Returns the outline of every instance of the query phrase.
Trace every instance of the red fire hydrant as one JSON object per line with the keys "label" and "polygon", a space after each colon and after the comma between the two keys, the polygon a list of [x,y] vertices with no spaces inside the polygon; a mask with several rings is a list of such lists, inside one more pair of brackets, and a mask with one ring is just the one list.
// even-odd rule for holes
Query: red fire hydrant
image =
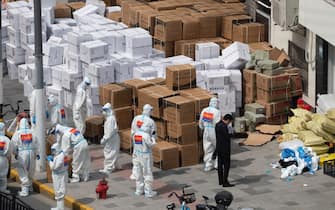
{"label": "red fire hydrant", "polygon": [[98,186],[97,184],[96,193],[98,194],[98,198],[101,199],[106,199],[107,197],[107,193],[109,186],[108,188],[108,183],[105,179],[104,177],[101,181],[100,179]]}

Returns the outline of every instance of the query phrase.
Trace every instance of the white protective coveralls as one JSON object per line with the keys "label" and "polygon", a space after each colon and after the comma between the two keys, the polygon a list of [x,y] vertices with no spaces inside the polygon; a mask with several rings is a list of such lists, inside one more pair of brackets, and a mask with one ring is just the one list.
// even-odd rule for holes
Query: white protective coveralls
{"label": "white protective coveralls", "polygon": [[54,95],[49,95],[48,100],[48,105],[49,111],[48,109],[49,123],[50,123],[49,127],[53,127],[57,125],[57,124],[66,125],[66,115],[65,108],[57,102],[57,100]]}
{"label": "white protective coveralls", "polygon": [[76,94],[73,105],[73,119],[75,127],[78,129],[81,134],[84,134],[85,130],[85,113],[84,109],[86,108],[85,102],[86,102],[87,93],[87,89],[90,85],[91,83],[89,79],[90,78],[85,77],[83,81],[78,85],[76,92]]}
{"label": "white protective coveralls", "polygon": [[9,138],[5,136],[5,124],[2,122],[0,122],[0,192],[8,192],[7,189],[7,175],[9,164],[9,160],[11,153],[11,143]]}
{"label": "white protective coveralls", "polygon": [[[150,117],[152,113],[153,109],[153,108],[151,105],[147,104],[143,106],[143,111],[141,115],[139,115],[135,116],[132,122],[131,129],[131,135],[133,139],[134,134],[139,130],[141,130],[148,133],[152,138],[156,139],[157,135],[156,126],[155,122]],[[132,173],[130,177],[131,180],[136,180],[136,176],[137,168],[136,170],[135,165],[133,162],[133,168]],[[146,132],[145,130],[141,128],[146,128]],[[135,158],[133,154],[133,156],[133,161]]]}
{"label": "white protective coveralls", "polygon": [[28,196],[32,186],[32,178],[34,177],[35,169],[35,162],[36,158],[39,159],[38,142],[35,140],[26,118],[22,118],[20,122],[19,130],[13,134],[12,140],[13,152],[18,161],[18,171],[21,183],[22,189],[19,193],[20,196]]}
{"label": "white protective coveralls", "polygon": [[208,107],[202,110],[199,121],[199,126],[202,131],[203,129],[203,139],[204,159],[205,166],[204,170],[206,171],[210,171],[211,170],[215,167],[217,167],[217,160],[213,160],[212,158],[215,151],[216,145],[216,138],[215,127],[217,123],[221,120],[221,113],[218,108],[218,99],[214,97],[210,99],[210,103]]}
{"label": "white protective coveralls", "polygon": [[64,126],[57,124],[55,131],[56,133],[61,135],[61,147],[64,153],[68,155],[72,149],[73,150],[72,171],[72,176],[71,183],[80,182],[80,174],[82,174],[83,179],[86,183],[89,179],[90,161],[91,163],[89,152],[88,144],[86,140],[83,136],[77,129],[69,127]]}
{"label": "white protective coveralls", "polygon": [[68,181],[68,172],[69,158],[64,153],[61,149],[60,144],[56,143],[52,145],[51,149],[52,153],[55,156],[48,156],[49,165],[52,172],[52,176],[54,189],[55,193],[55,199],[57,203],[57,207],[55,208],[51,208],[51,210],[64,210],[64,199],[66,192],[66,184]]}
{"label": "white protective coveralls", "polygon": [[120,147],[120,138],[118,132],[118,128],[115,116],[111,107],[111,103],[108,103],[103,106],[103,115],[105,116],[104,129],[104,135],[102,139],[101,140],[101,144],[104,145],[104,158],[105,156],[104,165],[104,169],[99,171],[108,174],[112,172],[112,171],[121,167],[118,164],[118,159]]}
{"label": "white protective coveralls", "polygon": [[152,191],[153,177],[152,169],[153,165],[152,146],[156,144],[155,139],[150,136],[146,131],[150,129],[141,128],[145,131],[140,130],[136,131],[133,137],[134,150],[133,155],[133,161],[134,167],[136,171],[136,190],[135,194],[139,196],[140,195],[145,194],[145,197],[154,197],[158,192]]}

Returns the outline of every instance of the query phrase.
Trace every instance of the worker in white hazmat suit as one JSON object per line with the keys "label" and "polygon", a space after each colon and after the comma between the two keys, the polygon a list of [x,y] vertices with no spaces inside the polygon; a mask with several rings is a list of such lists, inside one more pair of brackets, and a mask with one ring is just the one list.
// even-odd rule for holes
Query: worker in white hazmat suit
{"label": "worker in white hazmat suit", "polygon": [[9,160],[11,153],[11,142],[9,138],[5,136],[5,124],[2,122],[0,122],[0,192],[8,192],[7,187],[7,175],[9,164]]}
{"label": "worker in white hazmat suit", "polygon": [[213,169],[215,167],[217,167],[217,160],[213,160],[213,155],[215,151],[216,145],[216,137],[215,128],[216,124],[220,121],[221,117],[221,113],[218,108],[218,99],[214,97],[210,99],[209,107],[208,107],[202,110],[199,121],[199,126],[202,131],[203,129],[203,139],[204,159],[205,168],[204,166],[204,171],[209,171]]}
{"label": "worker in white hazmat suit", "polygon": [[75,183],[80,181],[80,175],[82,175],[82,179],[86,182],[88,181],[89,177],[90,161],[91,163],[89,152],[88,144],[86,140],[83,136],[77,129],[69,127],[64,126],[57,124],[55,129],[55,133],[61,135],[61,147],[64,153],[68,155],[72,149],[73,150],[72,171],[72,176],[71,183]]}
{"label": "worker in white hazmat suit", "polygon": [[35,160],[40,158],[38,148],[38,142],[34,138],[32,131],[29,127],[28,121],[26,118],[20,120],[19,131],[15,132],[12,138],[13,153],[18,161],[18,171],[21,183],[22,190],[19,193],[20,196],[28,196],[30,191],[32,191],[32,179],[34,178],[35,166]]}
{"label": "worker in white hazmat suit", "polygon": [[52,171],[52,175],[53,183],[55,194],[55,199],[57,203],[57,207],[55,208],[51,208],[51,210],[64,210],[64,199],[66,192],[66,184],[68,181],[68,172],[69,158],[64,153],[61,149],[60,144],[56,143],[52,145],[51,149],[52,155],[48,156],[47,159],[49,163],[50,169]]}
{"label": "worker in white hazmat suit", "polygon": [[86,105],[85,104],[87,96],[87,90],[91,83],[89,79],[90,78],[85,77],[83,81],[78,85],[76,92],[76,94],[73,105],[73,119],[75,127],[78,129],[81,134],[84,134],[85,130],[85,113],[84,109],[86,109]]}
{"label": "worker in white hazmat suit", "polygon": [[[157,137],[156,125],[154,121],[155,120],[152,120],[150,116],[151,116],[153,109],[153,108],[151,105],[147,104],[143,106],[143,111],[141,115],[139,115],[135,116],[132,122],[131,129],[131,137],[133,137],[135,133],[139,130],[141,130],[143,131],[148,133],[151,137],[152,138],[156,139]],[[130,177],[131,180],[136,180],[136,174],[137,170],[135,165],[133,162],[133,168],[132,173]],[[133,154],[133,156],[133,161],[135,158]],[[144,131],[143,127],[144,129],[145,127],[146,131]]]}
{"label": "worker in white hazmat suit", "polygon": [[115,116],[114,114],[110,103],[106,103],[102,108],[104,117],[105,117],[104,128],[104,135],[102,139],[101,140],[101,144],[104,145],[104,158],[105,156],[104,165],[104,169],[103,169],[99,171],[106,174],[110,174],[113,170],[120,168],[118,164],[118,158],[120,147],[120,138],[118,134],[118,128]]}
{"label": "worker in white hazmat suit", "polygon": [[57,125],[57,124],[66,125],[66,115],[65,108],[61,105],[58,102],[54,95],[49,95],[48,100],[48,112],[49,124],[50,122],[49,127],[53,127]]}
{"label": "worker in white hazmat suit", "polygon": [[152,190],[153,180],[153,176],[152,169],[153,165],[152,146],[156,144],[156,140],[149,135],[148,132],[151,129],[147,127],[146,128],[142,127],[142,130],[137,130],[133,136],[134,151],[133,154],[133,162],[136,174],[136,189],[135,193],[138,197],[144,193],[146,197],[150,198],[156,196],[157,192]]}

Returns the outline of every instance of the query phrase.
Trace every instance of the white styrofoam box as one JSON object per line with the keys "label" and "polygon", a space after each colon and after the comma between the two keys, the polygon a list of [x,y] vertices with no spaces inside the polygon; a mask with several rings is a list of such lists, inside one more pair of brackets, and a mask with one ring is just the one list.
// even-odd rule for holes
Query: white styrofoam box
{"label": "white styrofoam box", "polygon": [[335,108],[335,94],[318,94],[317,105],[320,110],[325,113],[330,109]]}
{"label": "white styrofoam box", "polygon": [[52,24],[48,26],[47,27],[48,35],[51,36],[61,37],[61,38],[66,34],[72,31],[73,29],[73,28],[65,24],[61,23],[57,24]]}
{"label": "white styrofoam box", "polygon": [[223,58],[222,60],[219,56],[219,58],[205,59],[204,59],[200,61],[204,64],[205,70],[211,70],[220,69],[224,68],[223,62]]}
{"label": "white styrofoam box", "polygon": [[80,83],[82,80],[82,74],[76,72],[70,71],[64,71],[61,76],[62,82],[62,88],[63,88],[70,91],[75,89]]}
{"label": "white styrofoam box", "polygon": [[[31,12],[24,13],[20,15],[20,28],[21,32],[28,34],[34,33],[34,13],[33,11],[29,11]],[[42,14],[42,31],[45,32],[47,31],[47,26],[45,20],[45,18]]]}
{"label": "white styrofoam box", "polygon": [[88,90],[88,95],[90,99],[91,99],[93,104],[99,104],[99,86],[98,86],[91,84],[90,88]]}
{"label": "white styrofoam box", "polygon": [[156,78],[158,77],[158,73],[156,69],[152,66],[136,66],[138,67],[134,67],[133,72],[133,77],[135,78],[148,77],[152,77]]}
{"label": "white styrofoam box", "polygon": [[103,25],[116,24],[116,21],[111,20],[104,17],[100,15],[96,14],[90,14],[90,15],[80,18],[80,22],[83,24],[88,24],[99,25],[99,26]]}
{"label": "white styrofoam box", "polygon": [[97,6],[93,5],[87,5],[82,8],[73,12],[73,16],[75,20],[79,22],[80,17],[82,17],[86,16],[90,14],[98,13],[99,9]]}
{"label": "white styrofoam box", "polygon": [[130,56],[135,58],[142,57],[148,57],[148,56],[152,51],[152,46],[143,46],[145,47],[130,48],[126,48],[126,53],[130,55]]}
{"label": "white styrofoam box", "polygon": [[67,40],[66,41],[71,44],[76,46],[80,46],[81,43],[91,41],[93,40],[92,35],[91,35],[87,33],[82,33],[71,32],[67,33],[67,38],[66,36]]}
{"label": "white styrofoam box", "polygon": [[235,89],[233,88],[229,88],[218,92],[219,107],[219,111],[220,109],[222,115],[235,113],[234,112],[236,111],[236,102]]}
{"label": "white styrofoam box", "polygon": [[236,107],[240,107],[239,108],[243,107],[242,100],[243,95],[242,97],[242,91],[237,91],[237,89],[235,93],[236,99],[235,98],[236,103]]}
{"label": "white styrofoam box", "polygon": [[204,63],[203,63],[199,61],[194,61],[189,64],[193,66],[194,66],[197,71],[202,71],[206,68],[205,67]]}
{"label": "white styrofoam box", "polygon": [[18,67],[12,59],[7,58],[7,62],[8,74],[10,80],[13,80],[18,79]]}
{"label": "white styrofoam box", "polygon": [[21,64],[23,65],[19,65],[18,68],[18,81],[22,84],[24,84],[24,79],[25,79],[27,75],[27,71],[28,67],[27,64]]}
{"label": "white styrofoam box", "polygon": [[8,21],[6,20],[2,20],[1,35],[3,40],[4,39],[8,37],[8,28],[10,25]]}
{"label": "white styrofoam box", "polygon": [[51,74],[53,87],[54,86],[61,88],[62,86],[62,74],[67,71],[66,66],[64,65],[59,65],[51,67],[52,69]]}
{"label": "white styrofoam box", "polygon": [[7,2],[7,8],[8,10],[16,8],[26,7],[31,8],[31,6],[28,2],[24,1],[15,1],[11,2]]}
{"label": "white styrofoam box", "polygon": [[8,32],[9,42],[14,45],[20,47],[21,45],[21,41],[20,30],[17,30],[11,26],[8,27]]}
{"label": "white styrofoam box", "polygon": [[31,63],[33,64],[27,64],[27,73],[26,74],[28,75],[26,75],[29,80],[32,80],[33,78],[33,74],[35,74],[35,64]]}
{"label": "white styrofoam box", "polygon": [[228,47],[222,50],[222,58],[224,62],[224,67],[228,69],[238,69],[243,68],[246,63],[251,59],[249,50],[249,46],[246,44],[238,42],[235,42]]}
{"label": "white styrofoam box", "polygon": [[152,65],[157,71],[158,73],[158,77],[165,78],[166,72],[166,67],[174,64],[171,63],[173,62],[171,62],[166,59],[162,59],[158,60],[153,60]]}
{"label": "white styrofoam box", "polygon": [[242,91],[242,74],[240,70],[230,70],[231,76],[231,83],[234,87],[236,91]]}
{"label": "white styrofoam box", "polygon": [[47,44],[43,46],[43,52],[45,55],[43,58],[43,63],[50,66],[59,65],[63,63],[63,60],[64,48],[62,45],[47,43]]}
{"label": "white styrofoam box", "polygon": [[150,34],[142,33],[144,34],[133,35],[127,36],[126,34],[126,48],[135,48],[148,46],[152,46],[152,38]]}
{"label": "white styrofoam box", "polygon": [[196,77],[197,87],[204,89],[208,88],[206,86],[206,72],[204,71],[196,71]]}
{"label": "white styrofoam box", "polygon": [[115,82],[122,82],[126,80],[131,79],[133,78],[133,74],[134,62],[128,59],[121,59],[117,60],[113,60],[112,63],[115,69]]}
{"label": "white styrofoam box", "polygon": [[221,90],[227,89],[231,84],[231,72],[226,70],[213,70],[209,71],[206,71],[206,80],[205,78],[206,84],[207,90],[208,90],[215,93],[216,91]]}
{"label": "white styrofoam box", "polygon": [[193,59],[184,55],[176,55],[178,56],[174,56],[166,58],[167,61],[169,61],[173,62],[182,60],[189,61],[189,62],[193,61]]}
{"label": "white styrofoam box", "polygon": [[[41,3],[42,10],[44,8],[48,8],[56,6],[56,0],[42,0]],[[34,0],[29,0],[29,4],[33,6],[34,4]]]}
{"label": "white styrofoam box", "polygon": [[97,13],[101,15],[102,16],[104,16],[106,8],[106,5],[104,1],[98,0],[86,0],[86,5],[93,5],[97,7],[98,7],[98,9]]}
{"label": "white styrofoam box", "polygon": [[120,10],[122,10],[120,6],[110,6],[112,7],[107,7],[106,10],[107,13],[120,12],[122,11]]}
{"label": "white styrofoam box", "polygon": [[21,7],[19,8],[9,9],[8,12],[8,19],[11,26],[18,30],[20,29],[20,15],[31,12],[31,10],[27,7]]}
{"label": "white styrofoam box", "polygon": [[107,43],[103,42],[99,40],[95,40],[97,41],[93,41],[82,43],[80,46],[80,59],[85,62],[87,63],[91,63],[95,61],[108,58],[108,47]]}
{"label": "white styrofoam box", "polygon": [[52,85],[52,71],[51,66],[48,66],[44,65],[43,68],[43,77],[45,85]]}
{"label": "white styrofoam box", "polygon": [[54,23],[57,24],[65,24],[72,27],[77,26],[77,23],[74,19],[70,18],[55,18]]}
{"label": "white styrofoam box", "polygon": [[198,61],[202,60],[203,59],[215,58],[219,57],[220,53],[220,47],[218,44],[211,42],[207,42],[209,43],[197,43],[195,46],[195,60]]}
{"label": "white styrofoam box", "polygon": [[6,53],[7,57],[11,59],[15,64],[23,64],[25,61],[25,52],[23,48],[17,47],[16,46],[9,43],[7,43],[6,46]]}
{"label": "white styrofoam box", "polygon": [[152,60],[147,59],[143,58],[139,58],[134,60],[135,64],[135,66],[152,66]]}
{"label": "white styrofoam box", "polygon": [[51,86],[47,86],[46,89],[46,94],[47,96],[52,95],[56,96],[55,97],[55,98],[60,105],[63,105],[64,103],[64,90],[61,88],[53,85]]}
{"label": "white styrofoam box", "polygon": [[55,16],[54,9],[53,7],[47,7],[42,9],[42,14],[44,15],[46,24],[49,25],[54,24],[55,20]]}
{"label": "white styrofoam box", "polygon": [[65,42],[62,38],[54,36],[53,36],[49,37],[49,38],[47,42],[47,44],[53,44],[58,45],[65,44]]}
{"label": "white styrofoam box", "polygon": [[63,57],[59,56],[52,56],[44,55],[43,58],[43,64],[50,66],[60,65],[63,64]]}
{"label": "white styrofoam box", "polygon": [[165,52],[157,49],[153,48],[151,54],[147,57],[152,59],[161,58],[165,58]]}
{"label": "white styrofoam box", "polygon": [[113,63],[103,62],[98,62],[100,63],[95,63],[89,64],[89,66],[88,73],[95,76],[100,77],[107,77],[111,75],[112,74],[113,79],[114,77],[114,68],[112,64]]}
{"label": "white styrofoam box", "polygon": [[80,55],[80,46],[75,45],[71,44],[68,44],[68,49],[70,53],[71,51],[71,53]]}
{"label": "white styrofoam box", "polygon": [[[26,46],[31,45],[35,43],[35,35],[33,34],[27,34],[22,32],[20,33],[21,41],[22,46],[28,47]],[[46,33],[44,32],[42,32],[42,42],[46,42],[47,38],[46,37]]]}
{"label": "white styrofoam box", "polygon": [[2,59],[4,60],[6,57],[6,44],[9,42],[3,42],[1,43],[2,45]]}
{"label": "white styrofoam box", "polygon": [[67,54],[66,65],[67,63],[67,68],[69,71],[82,72],[82,65],[80,60],[80,56],[71,52],[68,52]]}
{"label": "white styrofoam box", "polygon": [[[34,84],[36,83],[37,75],[36,75],[37,73],[35,69],[35,64],[27,64],[27,68],[26,77],[32,81],[32,84]],[[49,66],[44,65],[43,68],[43,77],[45,85],[51,85],[52,83],[51,67]]]}
{"label": "white styrofoam box", "polygon": [[88,76],[89,72],[89,64],[85,63],[86,62],[81,62],[82,73],[84,77],[87,76]]}

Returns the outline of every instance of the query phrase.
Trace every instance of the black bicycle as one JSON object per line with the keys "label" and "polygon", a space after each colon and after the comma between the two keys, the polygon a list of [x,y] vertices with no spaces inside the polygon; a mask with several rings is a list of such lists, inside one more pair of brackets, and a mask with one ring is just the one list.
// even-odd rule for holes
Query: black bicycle
{"label": "black bicycle", "polygon": [[[168,197],[170,198],[171,197],[174,195],[178,198],[180,205],[180,210],[190,210],[190,208],[185,204],[189,204],[195,202],[196,200],[195,194],[193,190],[189,188],[192,186],[188,185],[184,185],[182,189],[182,193],[183,194],[179,195],[175,192],[170,193]],[[176,204],[174,203],[172,203],[166,206],[167,210],[175,210],[176,206]]]}
{"label": "black bicycle", "polygon": [[209,197],[203,196],[203,198],[205,202],[204,204],[200,204],[196,205],[196,210],[227,210],[233,200],[233,196],[230,192],[226,191],[223,191],[216,194],[215,197],[216,206],[208,204]]}

